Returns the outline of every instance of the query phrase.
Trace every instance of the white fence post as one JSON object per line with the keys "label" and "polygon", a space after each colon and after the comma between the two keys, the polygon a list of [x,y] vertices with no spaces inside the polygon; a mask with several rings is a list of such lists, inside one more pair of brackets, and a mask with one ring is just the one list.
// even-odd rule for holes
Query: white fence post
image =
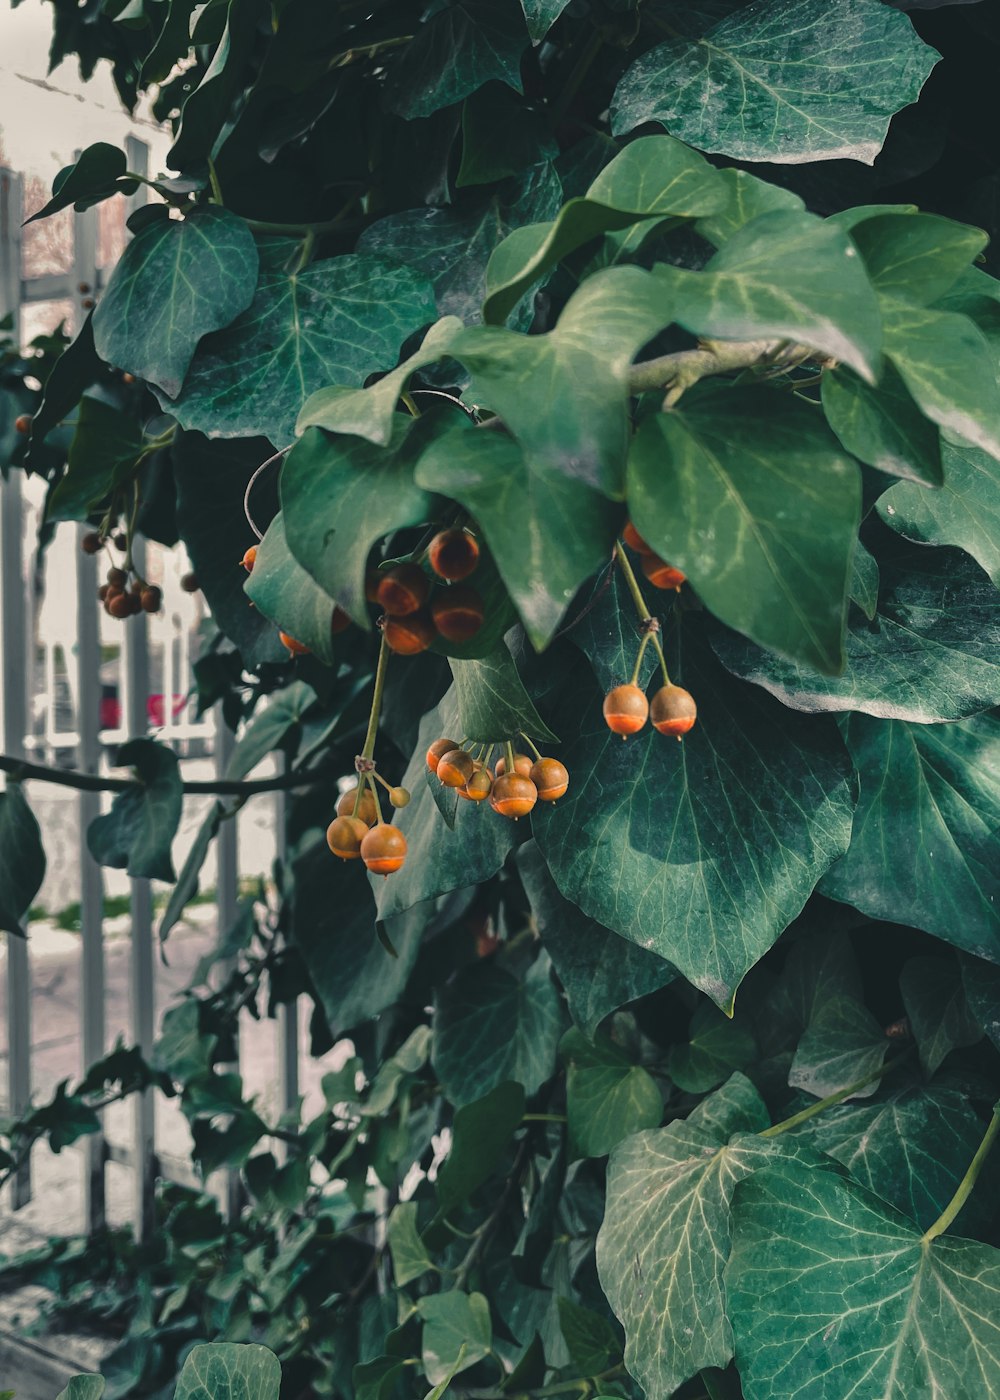
{"label": "white fence post", "polygon": [[22,184],[20,175],[0,166],[0,319],[9,314],[13,314],[15,342],[19,340],[20,305],[22,297],[21,247],[21,228],[23,216]]}
{"label": "white fence post", "polygon": [[[279,1113],[284,1114],[296,1106],[299,1095],[299,1039],[298,1016],[299,1004],[297,998],[277,1006],[277,1046]],[[286,796],[284,791],[279,790],[274,793],[276,848],[276,859],[283,864],[287,855]],[[280,761],[282,773],[288,770],[287,758],[282,754]]]}
{"label": "white fence post", "polygon": [[[238,851],[238,817],[234,815],[222,821],[216,840],[217,867],[216,900],[217,931],[220,941],[229,933],[237,917],[239,860]],[[214,748],[216,777],[225,778],[235,741],[234,736],[225,721],[220,703],[215,710]],[[226,1169],[224,1208],[227,1219],[231,1222],[239,1218],[243,1202],[242,1181],[238,1170]],[[239,1024],[233,1030],[235,1057],[231,1067],[238,1073],[240,1064]],[[224,979],[229,976],[236,963],[228,959],[219,967],[220,976]]]}

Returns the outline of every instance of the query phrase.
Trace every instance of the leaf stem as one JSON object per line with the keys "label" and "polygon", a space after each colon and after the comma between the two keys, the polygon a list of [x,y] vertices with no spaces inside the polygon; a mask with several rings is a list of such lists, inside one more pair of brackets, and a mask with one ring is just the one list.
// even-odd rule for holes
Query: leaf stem
{"label": "leaf stem", "polygon": [[383,632],[381,639],[380,649],[377,663],[368,728],[362,751],[362,757],[370,759],[373,755],[383,695],[389,650],[385,637]]}
{"label": "leaf stem", "polygon": [[824,1098],[786,1119],[761,1132],[760,1136],[766,1137],[776,1136],[795,1127],[828,1108],[837,1105],[862,1088],[889,1073],[909,1056],[908,1050],[873,1071],[853,1082],[841,1090]]}
{"label": "leaf stem", "polygon": [[924,1234],[922,1242],[927,1243],[947,1231],[961,1210],[975,1185],[983,1165],[1000,1132],[1000,1102],[995,1106],[991,1120],[981,1143],[954,1195],[945,1210]]}

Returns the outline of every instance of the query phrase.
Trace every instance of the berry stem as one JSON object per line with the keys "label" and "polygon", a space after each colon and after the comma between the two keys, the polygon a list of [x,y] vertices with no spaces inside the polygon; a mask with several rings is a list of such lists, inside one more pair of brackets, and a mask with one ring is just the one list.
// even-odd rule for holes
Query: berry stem
{"label": "berry stem", "polygon": [[658,636],[654,634],[650,634],[658,657],[665,685],[669,687],[672,683],[669,674],[662,645]]}
{"label": "berry stem", "polygon": [[509,739],[505,741],[505,757],[506,771],[513,775],[516,771],[514,757],[513,742]]}
{"label": "berry stem", "polygon": [[637,610],[640,622],[645,622],[651,615],[637,581],[636,577],[620,540],[616,540],[614,554],[627,584]]}
{"label": "berry stem", "polygon": [[630,682],[631,686],[636,686],[638,683],[641,666],[644,654],[650,640],[651,633],[646,632],[642,639],[637,655]]}
{"label": "berry stem", "polygon": [[537,760],[541,760],[542,754],[528,735],[524,731],[520,731],[521,736],[526,742],[534,754]]}
{"label": "berry stem", "polygon": [[389,784],[374,768],[369,775],[384,787],[387,792],[391,791],[393,785]]}
{"label": "berry stem", "polygon": [[1000,1132],[1000,1103],[998,1103],[984,1137],[965,1175],[948,1205],[939,1217],[924,1234],[922,1242],[926,1244],[947,1230],[961,1210],[974,1187],[983,1165]]}
{"label": "berry stem", "polygon": [[[370,772],[365,776],[373,797],[375,806],[378,824],[382,824],[384,820],[381,808],[380,803],[377,785],[374,779],[374,774]],[[359,791],[362,786],[359,780]]]}
{"label": "berry stem", "polygon": [[383,633],[381,641],[375,676],[369,722],[361,757],[372,759],[383,696],[389,649]]}

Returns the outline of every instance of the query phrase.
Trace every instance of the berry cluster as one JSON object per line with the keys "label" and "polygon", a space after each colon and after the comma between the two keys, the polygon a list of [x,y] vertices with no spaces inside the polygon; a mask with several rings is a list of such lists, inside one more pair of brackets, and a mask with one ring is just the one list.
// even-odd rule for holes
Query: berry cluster
{"label": "berry cluster", "polygon": [[467,642],[477,634],[484,622],[484,603],[477,589],[464,582],[478,566],[480,550],[475,536],[465,529],[447,529],[436,533],[423,554],[435,577],[434,583],[417,561],[401,563],[369,577],[367,593],[368,599],[384,609],[383,632],[388,646],[397,654],[412,655],[426,650],[437,636],[454,643]]}
{"label": "berry cluster", "polygon": [[128,538],[120,531],[109,539],[95,531],[82,536],[81,547],[84,552],[92,555],[111,544],[126,556],[122,567],[114,564],[107,571],[106,580],[98,590],[98,596],[109,616],[122,620],[142,612],[153,614],[160,612],[162,605],[162,591],[158,586],[152,585],[135,573],[129,559]]}
{"label": "berry cluster", "polygon": [[536,758],[514,751],[510,740],[502,745],[506,755],[499,758],[494,769],[489,766],[497,744],[481,744],[470,751],[448,738],[440,738],[431,744],[426,755],[427,764],[444,786],[455,789],[460,797],[473,802],[488,800],[493,810],[502,816],[515,819],[528,814],[538,801],[554,802],[564,795],[569,786],[569,773],[565,766],[554,758],[544,757],[535,750]]}
{"label": "berry cluster", "polygon": [[386,876],[399,870],[405,862],[407,851],[406,837],[399,828],[383,820],[376,783],[386,788],[389,801],[394,809],[404,808],[410,802],[410,794],[406,787],[389,785],[377,772],[373,761],[362,756],[355,761],[359,776],[357,785],[342,795],[337,804],[337,815],[327,829],[326,838],[331,851],[343,860],[362,859],[369,871]]}

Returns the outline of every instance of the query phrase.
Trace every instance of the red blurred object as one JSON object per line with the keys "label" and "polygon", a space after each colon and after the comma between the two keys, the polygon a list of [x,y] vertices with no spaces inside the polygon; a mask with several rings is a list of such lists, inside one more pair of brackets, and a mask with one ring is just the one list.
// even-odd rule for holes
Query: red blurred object
{"label": "red blurred object", "polygon": [[[100,701],[100,726],[102,730],[114,730],[120,728],[122,721],[122,706],[115,687],[105,686]],[[149,723],[155,727],[160,727],[166,722],[167,708],[167,697],[160,693],[147,697],[146,710]],[[175,719],[182,714],[189,698],[182,694],[175,694],[172,698],[170,712],[171,718]]]}

